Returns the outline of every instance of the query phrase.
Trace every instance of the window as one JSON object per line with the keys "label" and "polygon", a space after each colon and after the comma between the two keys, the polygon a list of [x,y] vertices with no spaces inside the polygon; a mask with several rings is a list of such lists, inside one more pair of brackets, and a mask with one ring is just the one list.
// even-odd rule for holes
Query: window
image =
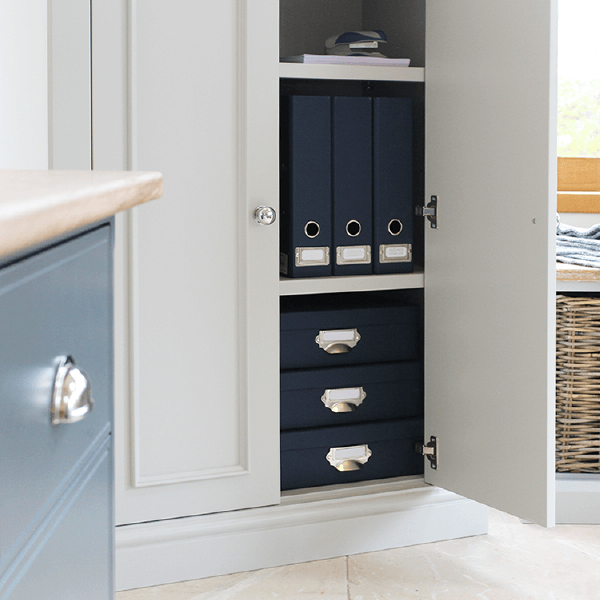
{"label": "window", "polygon": [[598,35],[600,24],[600,0],[559,0],[558,71],[558,157],[587,157],[600,158],[600,39]]}

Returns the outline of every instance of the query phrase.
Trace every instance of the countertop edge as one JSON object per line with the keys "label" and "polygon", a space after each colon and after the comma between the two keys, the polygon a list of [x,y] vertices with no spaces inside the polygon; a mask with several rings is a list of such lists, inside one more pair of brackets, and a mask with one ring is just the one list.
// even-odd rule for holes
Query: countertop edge
{"label": "countertop edge", "polygon": [[[0,257],[9,256],[112,216],[119,212],[158,198],[163,194],[162,174],[155,172],[45,171],[32,171],[10,172],[0,172],[0,193],[6,197],[0,200]],[[10,183],[18,191],[16,200],[10,198],[11,189],[6,189]],[[27,189],[27,177],[32,183],[31,190]]]}

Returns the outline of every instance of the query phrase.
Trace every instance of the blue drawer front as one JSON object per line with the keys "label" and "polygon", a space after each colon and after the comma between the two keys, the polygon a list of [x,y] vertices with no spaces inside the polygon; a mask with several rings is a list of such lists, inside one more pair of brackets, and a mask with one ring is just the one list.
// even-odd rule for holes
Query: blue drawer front
{"label": "blue drawer front", "polygon": [[[108,225],[37,254],[24,258],[0,271],[0,387],[2,391],[3,411],[0,428],[0,507],[0,566],[4,565],[23,543],[64,491],[96,446],[110,433],[112,426],[112,236]],[[72,355],[76,363],[89,377],[95,405],[93,411],[81,422],[51,426],[50,406],[56,359],[58,355]]]}
{"label": "blue drawer front", "polygon": [[[380,423],[373,423],[282,432],[281,437],[281,490],[347,483],[424,473],[423,458],[415,452],[415,443],[423,441],[423,419],[404,419]],[[327,456],[332,448],[354,447],[367,444],[372,454],[360,470],[340,472],[329,463]]]}
{"label": "blue drawer front", "polygon": [[[314,307],[292,298],[281,309],[280,366],[282,370],[319,367],[331,367],[344,365],[388,362],[417,359],[419,346],[418,335],[418,307],[407,305],[400,306],[392,302],[360,300],[351,299],[340,295],[339,299],[324,298],[316,300]],[[315,340],[321,331],[349,331],[357,329],[360,338],[355,347],[345,353],[331,354],[321,348]]]}
{"label": "blue drawer front", "polygon": [[[326,369],[303,369],[281,372],[281,410],[280,414],[282,430],[336,425],[344,425],[354,423],[422,416],[423,412],[423,398],[422,365],[418,360],[370,365],[349,366]],[[348,396],[350,407],[354,398],[367,394],[353,412],[336,412],[327,406],[322,399],[326,390],[347,389],[347,393],[339,390],[333,399]],[[329,400],[329,404],[335,409],[334,400]]]}
{"label": "blue drawer front", "polygon": [[112,460],[111,437],[108,436],[89,461],[31,539],[4,576],[0,576],[0,598],[14,600],[114,600],[113,562],[114,528],[112,501],[113,464]]}

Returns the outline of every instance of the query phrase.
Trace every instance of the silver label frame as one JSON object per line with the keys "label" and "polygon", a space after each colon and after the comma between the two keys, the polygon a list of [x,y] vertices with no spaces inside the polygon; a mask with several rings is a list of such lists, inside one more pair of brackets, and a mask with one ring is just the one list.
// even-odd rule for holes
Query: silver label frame
{"label": "silver label frame", "polygon": [[[295,247],[295,267],[318,266],[328,266],[330,263],[330,248],[326,246],[324,247]],[[311,251],[317,251],[319,250],[323,252],[323,258],[315,260],[305,259],[303,257],[304,252]]]}
{"label": "silver label frame", "polygon": [[[340,246],[336,247],[336,264],[340,265],[359,264],[370,264],[372,259],[371,256],[371,245],[358,245],[356,246]],[[364,252],[363,257],[355,259],[356,258],[347,258],[343,255],[348,251],[352,251],[353,250],[363,250]]]}
{"label": "silver label frame", "polygon": [[[383,244],[379,246],[379,260],[380,264],[397,263],[412,262],[412,244]],[[402,248],[406,249],[406,256],[398,257],[388,257],[385,252],[390,248]]]}

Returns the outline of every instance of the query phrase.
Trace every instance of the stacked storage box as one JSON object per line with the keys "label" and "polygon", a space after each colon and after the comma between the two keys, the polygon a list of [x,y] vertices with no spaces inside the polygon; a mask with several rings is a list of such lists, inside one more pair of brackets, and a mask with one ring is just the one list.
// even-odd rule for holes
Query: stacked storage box
{"label": "stacked storage box", "polygon": [[370,294],[338,294],[330,296],[283,298],[281,316],[281,480],[283,490],[423,473],[423,459],[414,450],[415,444],[423,439],[422,363],[419,359],[418,306],[400,304],[397,300]]}

